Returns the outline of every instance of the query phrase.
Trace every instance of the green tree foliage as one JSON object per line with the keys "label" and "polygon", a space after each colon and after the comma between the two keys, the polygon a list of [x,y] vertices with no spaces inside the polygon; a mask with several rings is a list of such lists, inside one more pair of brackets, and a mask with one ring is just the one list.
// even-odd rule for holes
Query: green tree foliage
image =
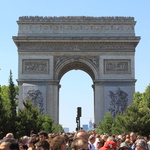
{"label": "green tree foliage", "polygon": [[117,115],[115,120],[114,121],[113,125],[112,126],[112,134],[123,134],[128,133],[128,131],[124,125],[124,119],[123,121],[124,117],[123,119],[122,115]]}
{"label": "green tree foliage", "polygon": [[15,133],[16,131],[15,132],[16,127],[15,126],[17,125],[15,125],[17,113],[16,111],[17,109],[17,100],[16,95],[17,97],[17,93],[13,80],[12,76],[12,72],[10,69],[9,87],[8,85],[8,96],[10,101],[10,105],[9,118],[9,123],[8,128],[9,126],[9,132],[11,132]]}
{"label": "green tree foliage", "polygon": [[41,128],[37,126],[37,123],[38,117],[40,114],[40,113],[39,109],[34,107],[32,102],[29,100],[25,100],[27,101],[23,101],[24,109],[19,109],[18,112],[16,124],[17,130],[17,137],[20,137],[24,135],[29,135],[31,130],[34,129],[35,133],[36,132]]}
{"label": "green tree foliage", "polygon": [[10,110],[10,102],[8,94],[9,93],[8,90],[9,92],[8,86],[3,85],[1,88],[1,97],[3,100],[3,105],[4,103],[3,107],[8,111]]}
{"label": "green tree foliage", "polygon": [[55,133],[64,132],[63,127],[62,129],[62,125],[58,124],[53,124],[52,129],[52,133]]}
{"label": "green tree foliage", "polygon": [[1,108],[2,113],[0,113],[0,122],[3,122],[3,124],[1,124],[1,128],[0,132],[2,133],[1,136],[1,137],[6,135],[6,133],[11,132],[15,133],[15,128],[16,112],[16,108],[17,104],[16,101],[16,97],[18,89],[14,84],[12,78],[12,73],[10,70],[9,86],[5,86],[5,85],[1,87],[1,92],[0,90],[1,96],[1,100],[2,98],[1,104],[2,110]]}
{"label": "green tree foliage", "polygon": [[47,115],[45,115],[41,114],[39,109],[36,106],[35,108],[33,104],[29,99],[25,101],[23,101],[24,109],[19,109],[18,113],[17,126],[17,137],[19,137],[25,135],[29,135],[30,132],[33,128],[36,133],[37,133],[42,130],[47,131],[45,132],[51,133],[52,131],[52,127],[54,120]]}
{"label": "green tree foliage", "polygon": [[23,100],[24,109],[19,109],[18,111],[17,128],[17,137],[20,137],[24,135],[28,135],[28,137],[30,132],[33,128],[36,134],[37,133],[42,130],[47,132],[48,133],[53,133],[55,128],[56,131],[58,129],[59,131],[60,127],[59,126],[52,124],[54,123],[54,119],[50,118],[49,115],[45,115],[40,113],[40,111],[36,106],[35,108],[33,104],[29,99],[24,101]]}
{"label": "green tree foliage", "polygon": [[53,130],[53,125],[54,119],[50,118],[49,115],[47,115],[41,114],[43,115],[39,115],[38,118],[38,122],[40,125],[40,130],[46,131],[48,133],[52,133],[53,132],[52,128]]}
{"label": "green tree foliage", "polygon": [[4,100],[2,98],[2,94],[1,89],[2,89],[0,85],[0,139],[4,137],[5,133],[6,130],[4,130],[6,125],[7,119],[6,113],[7,111],[4,106]]}
{"label": "green tree foliage", "polygon": [[112,133],[112,129],[111,128],[113,127],[114,119],[113,121],[113,116],[109,113],[107,113],[104,117],[104,121],[101,121],[99,122],[99,126],[97,128],[97,132],[103,134],[103,133],[107,133],[111,134]]}

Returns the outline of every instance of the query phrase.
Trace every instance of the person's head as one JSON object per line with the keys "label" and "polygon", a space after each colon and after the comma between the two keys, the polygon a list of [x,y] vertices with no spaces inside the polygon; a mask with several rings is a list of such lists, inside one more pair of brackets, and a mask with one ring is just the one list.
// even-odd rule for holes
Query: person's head
{"label": "person's head", "polygon": [[29,137],[27,136],[23,136],[21,139],[21,143],[23,144],[27,144],[29,139]]}
{"label": "person's head", "polygon": [[72,141],[71,146],[71,150],[88,150],[88,143],[85,139],[80,137],[81,138],[76,138]]}
{"label": "person's head", "polygon": [[78,131],[77,132],[75,138],[83,138],[88,142],[89,135],[88,132],[87,132],[84,130],[80,130]]}
{"label": "person's head", "polygon": [[53,150],[66,150],[66,142],[64,137],[62,136],[57,136],[53,138],[50,143],[50,149]]}
{"label": "person's head", "polygon": [[101,149],[102,150],[115,150],[117,145],[116,142],[112,141],[106,141],[104,145]]}
{"label": "person's head", "polygon": [[130,135],[130,139],[133,143],[136,139],[136,134],[133,132],[131,132]]}
{"label": "person's head", "polygon": [[126,142],[122,142],[120,145],[119,150],[129,150],[129,147],[127,143]]}
{"label": "person's head", "polygon": [[44,140],[42,140],[40,141],[35,144],[36,150],[49,150],[50,149],[50,145],[48,141]]}
{"label": "person's head", "polygon": [[36,137],[37,136],[34,131],[35,130],[31,130],[30,133],[30,137]]}
{"label": "person's head", "polygon": [[99,149],[104,146],[105,141],[102,139],[101,139],[97,141],[96,146],[98,149]]}
{"label": "person's head", "polygon": [[39,137],[39,140],[44,140],[48,139],[48,135],[47,132],[43,131],[42,131],[38,133]]}
{"label": "person's head", "polygon": [[140,139],[136,141],[136,149],[139,150],[146,150],[147,146],[147,144],[145,140],[144,139]]}
{"label": "person's head", "polygon": [[112,141],[117,142],[115,138],[113,136],[109,136],[106,141]]}
{"label": "person's head", "polygon": [[130,135],[127,134],[126,137],[126,139],[130,139]]}
{"label": "person's head", "polygon": [[131,145],[132,144],[130,139],[128,137],[125,141],[130,148]]}
{"label": "person's head", "polygon": [[0,141],[0,150],[19,150],[19,144],[18,143],[15,139],[7,138]]}
{"label": "person's head", "polygon": [[40,140],[38,138],[34,137],[28,140],[28,147],[36,148],[35,147],[35,143],[36,143]]}
{"label": "person's head", "polygon": [[25,144],[20,144],[19,147],[20,150],[27,150],[28,148],[29,147]]}
{"label": "person's head", "polygon": [[14,137],[13,133],[7,133],[5,137],[6,138],[10,138],[14,139]]}
{"label": "person's head", "polygon": [[92,143],[94,143],[96,139],[94,135],[90,135],[89,139],[90,143],[94,144]]}
{"label": "person's head", "polygon": [[104,141],[107,141],[107,138],[110,136],[106,135],[103,135],[102,138]]}

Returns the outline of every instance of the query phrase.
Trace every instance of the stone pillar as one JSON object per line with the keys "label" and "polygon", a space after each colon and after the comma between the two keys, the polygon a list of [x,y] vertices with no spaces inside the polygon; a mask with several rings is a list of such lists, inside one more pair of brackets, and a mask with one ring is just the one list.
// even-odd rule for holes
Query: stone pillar
{"label": "stone pillar", "polygon": [[102,121],[104,116],[104,91],[103,84],[98,81],[95,80],[94,83],[93,87],[94,89],[94,121],[97,126],[99,123],[99,121]]}
{"label": "stone pillar", "polygon": [[57,125],[59,122],[59,81],[57,80],[52,80],[54,81],[49,81],[47,87],[47,98],[46,105],[47,103],[46,108],[47,112],[49,113],[51,117],[56,121],[54,121]]}
{"label": "stone pillar", "polygon": [[18,82],[19,92],[19,94],[18,101],[19,99],[18,104],[18,108],[23,108],[23,89],[22,82]]}

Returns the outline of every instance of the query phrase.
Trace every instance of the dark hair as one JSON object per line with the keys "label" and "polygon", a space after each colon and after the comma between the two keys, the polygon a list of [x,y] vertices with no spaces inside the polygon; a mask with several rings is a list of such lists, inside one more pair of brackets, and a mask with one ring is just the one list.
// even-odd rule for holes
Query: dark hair
{"label": "dark hair", "polygon": [[41,147],[45,149],[45,150],[49,150],[50,149],[50,145],[48,141],[44,140],[42,141],[40,141],[35,144],[37,148],[38,147]]}
{"label": "dark hair", "polygon": [[26,149],[27,150],[28,148],[28,146],[24,144],[22,145],[21,143],[20,148],[22,149]]}
{"label": "dark hair", "polygon": [[57,136],[53,138],[50,143],[50,149],[53,150],[57,150],[61,148],[61,146],[66,144],[65,138],[62,136]]}
{"label": "dark hair", "polygon": [[40,135],[44,135],[47,139],[48,137],[48,133],[44,131],[41,131],[37,134]]}
{"label": "dark hair", "polygon": [[19,150],[19,146],[18,142],[14,139],[8,138],[6,138],[2,140],[1,139],[0,144],[4,142],[7,143],[8,143],[10,149],[13,150]]}
{"label": "dark hair", "polygon": [[97,142],[99,143],[103,146],[104,146],[105,140],[103,139],[101,139]]}

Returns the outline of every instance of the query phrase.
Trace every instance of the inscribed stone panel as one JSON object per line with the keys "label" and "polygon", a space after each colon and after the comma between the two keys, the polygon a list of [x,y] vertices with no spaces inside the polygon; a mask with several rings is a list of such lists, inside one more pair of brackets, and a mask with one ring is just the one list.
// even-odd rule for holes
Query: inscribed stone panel
{"label": "inscribed stone panel", "polygon": [[22,60],[23,68],[22,66],[23,70],[23,73],[26,74],[48,74],[49,72],[49,60],[47,59],[24,59]]}
{"label": "inscribed stone panel", "polygon": [[130,74],[131,72],[131,68],[130,70],[131,63],[129,59],[104,59],[104,73],[107,74]]}

